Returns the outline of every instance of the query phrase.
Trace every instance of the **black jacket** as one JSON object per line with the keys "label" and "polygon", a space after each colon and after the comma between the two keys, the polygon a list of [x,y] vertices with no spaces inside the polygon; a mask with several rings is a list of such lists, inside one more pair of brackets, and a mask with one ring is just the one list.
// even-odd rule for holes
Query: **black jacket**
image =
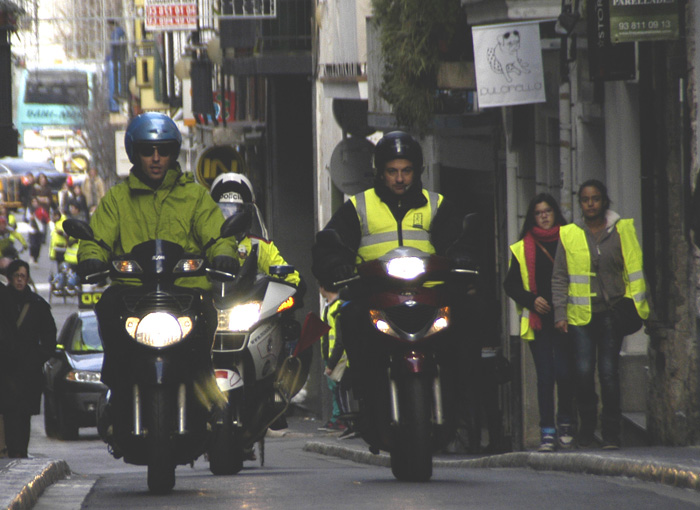
{"label": "black jacket", "polygon": [[[40,401],[43,388],[43,365],[54,352],[56,345],[56,326],[49,304],[40,296],[27,288],[21,293],[10,286],[0,289],[0,412],[23,411],[32,414],[40,414]],[[18,329],[16,323],[25,304],[29,304],[27,312]]]}

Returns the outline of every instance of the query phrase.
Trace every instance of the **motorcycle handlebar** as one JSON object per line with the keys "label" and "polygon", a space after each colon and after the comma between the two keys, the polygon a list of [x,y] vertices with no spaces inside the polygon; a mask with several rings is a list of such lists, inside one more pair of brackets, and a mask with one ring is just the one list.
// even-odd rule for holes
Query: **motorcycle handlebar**
{"label": "motorcycle handlebar", "polygon": [[473,270],[467,269],[456,268],[452,270],[452,271],[459,274],[465,274],[477,276],[481,273],[477,270]]}
{"label": "motorcycle handlebar", "polygon": [[234,274],[222,271],[207,267],[206,272],[215,279],[222,281],[230,280],[234,280],[237,276]]}

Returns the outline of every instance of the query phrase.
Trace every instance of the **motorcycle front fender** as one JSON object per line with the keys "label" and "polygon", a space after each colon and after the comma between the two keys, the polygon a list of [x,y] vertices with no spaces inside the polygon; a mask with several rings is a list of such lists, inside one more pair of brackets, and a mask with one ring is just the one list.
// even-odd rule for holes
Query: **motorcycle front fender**
{"label": "motorcycle front fender", "polygon": [[408,351],[400,358],[398,366],[400,373],[418,374],[433,370],[433,365],[432,360],[426,357],[423,353],[416,351]]}
{"label": "motorcycle front fender", "polygon": [[239,388],[243,388],[244,384],[243,378],[241,376],[236,370],[222,369],[215,369],[215,373],[217,385],[221,391],[225,393]]}
{"label": "motorcycle front fender", "polygon": [[[312,351],[308,350],[298,356],[291,356],[286,358],[278,371],[275,383],[275,387],[287,403],[302,389],[308,377],[310,369],[310,358],[307,363],[307,357],[311,358]],[[303,355],[308,352],[309,356]]]}

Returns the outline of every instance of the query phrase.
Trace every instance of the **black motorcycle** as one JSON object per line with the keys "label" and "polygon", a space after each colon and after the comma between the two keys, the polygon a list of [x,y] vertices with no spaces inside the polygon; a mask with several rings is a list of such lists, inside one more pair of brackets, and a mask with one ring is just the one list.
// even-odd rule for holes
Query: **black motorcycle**
{"label": "black motorcycle", "polygon": [[[207,274],[206,262],[202,255],[187,254],[181,246],[173,242],[157,239],[147,241],[134,247],[131,253],[113,257],[108,271],[85,277],[87,284],[107,277],[133,280],[136,285],[113,285],[100,298],[111,307],[99,317],[104,346],[103,378],[110,388],[108,402],[98,408],[98,430],[104,441],[108,443],[113,456],[131,464],[148,466],[148,486],[151,493],[166,494],[175,486],[175,466],[192,463],[206,451],[213,420],[226,408],[226,399],[217,386],[210,353],[214,327],[205,320],[206,305],[211,306],[211,298],[199,289],[174,285],[177,279]],[[64,229],[68,235],[83,240],[92,240],[109,250],[105,244],[95,239],[92,231],[86,223],[75,220],[65,220]],[[107,371],[116,374],[115,380],[106,380]],[[222,228],[222,236],[226,234],[226,222]],[[110,334],[104,335],[105,328],[109,328]],[[211,239],[207,247],[217,241]]]}

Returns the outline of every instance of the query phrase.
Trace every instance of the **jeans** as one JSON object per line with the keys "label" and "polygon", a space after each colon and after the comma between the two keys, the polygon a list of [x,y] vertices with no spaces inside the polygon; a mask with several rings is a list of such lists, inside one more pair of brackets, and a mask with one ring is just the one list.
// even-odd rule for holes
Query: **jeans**
{"label": "jeans", "polygon": [[623,337],[614,332],[612,317],[608,312],[592,313],[591,323],[583,326],[569,326],[574,349],[576,393],[581,424],[582,433],[592,435],[595,429],[597,417],[597,397],[594,378],[595,368],[597,358],[602,405],[601,430],[604,441],[619,442],[621,427],[621,407],[619,369],[620,352]]}
{"label": "jeans", "polygon": [[537,376],[537,392],[540,422],[540,428],[555,428],[555,406],[554,393],[556,384],[558,407],[556,418],[556,424],[572,424],[574,416],[573,407],[574,390],[573,375],[573,361],[571,343],[568,338],[560,333],[550,324],[544,324],[542,330],[535,332],[535,339],[528,342],[529,347],[533,357]]}

